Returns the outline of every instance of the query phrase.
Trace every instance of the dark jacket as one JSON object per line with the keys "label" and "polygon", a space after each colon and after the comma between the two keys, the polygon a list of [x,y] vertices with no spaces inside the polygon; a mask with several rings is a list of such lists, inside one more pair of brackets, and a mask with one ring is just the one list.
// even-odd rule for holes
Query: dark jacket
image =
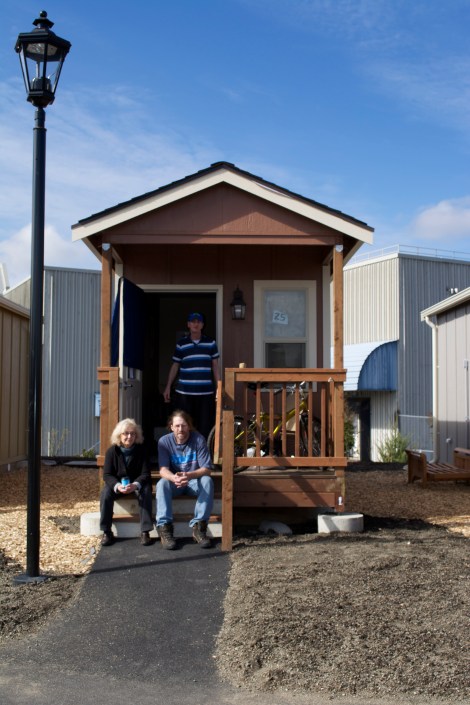
{"label": "dark jacket", "polygon": [[143,487],[151,482],[151,476],[149,467],[147,462],[146,451],[143,444],[135,444],[127,466],[125,462],[124,457],[119,446],[113,445],[106,452],[103,470],[103,480],[112,490],[116,484],[121,481],[124,477],[128,477],[131,483],[137,481]]}

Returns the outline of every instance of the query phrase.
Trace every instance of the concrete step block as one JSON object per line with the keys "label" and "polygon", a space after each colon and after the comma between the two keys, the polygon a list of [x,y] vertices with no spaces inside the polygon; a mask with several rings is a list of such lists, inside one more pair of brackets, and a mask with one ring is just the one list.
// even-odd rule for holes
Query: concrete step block
{"label": "concrete step block", "polygon": [[[118,516],[139,515],[139,507],[137,498],[131,495],[129,498],[116,500],[114,504],[114,515]],[[175,515],[179,513],[187,514],[192,512],[195,502],[195,498],[187,496],[181,496],[183,497],[178,497],[173,500],[173,509]],[[219,498],[215,498],[213,506],[213,514],[220,514],[222,510],[222,500]],[[153,501],[153,513],[155,516],[155,498]]]}
{"label": "concrete step block", "polygon": [[[112,528],[114,535],[120,538],[132,538],[140,536],[140,523],[137,517],[129,515],[115,515],[113,521]],[[81,515],[80,520],[80,534],[86,536],[97,536],[102,533],[99,526],[100,520],[100,512],[89,512]],[[188,522],[191,515],[188,515],[188,519],[184,521],[178,521],[178,517],[175,517],[174,526],[174,536],[180,538],[187,537],[191,537],[192,531]],[[222,524],[217,515],[208,523],[208,535],[214,538],[218,538],[222,536]],[[157,538],[157,531],[154,528],[150,533],[151,538]]]}

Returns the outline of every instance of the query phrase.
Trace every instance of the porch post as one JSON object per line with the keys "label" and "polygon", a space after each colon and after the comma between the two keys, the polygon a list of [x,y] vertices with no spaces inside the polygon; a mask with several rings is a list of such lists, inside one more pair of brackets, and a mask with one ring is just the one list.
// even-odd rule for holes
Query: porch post
{"label": "porch post", "polygon": [[[343,329],[344,321],[343,269],[343,245],[338,245],[334,247],[333,256],[333,292],[334,299],[333,303],[334,315],[334,366],[335,370],[342,370],[344,367],[344,333]],[[343,384],[339,384],[335,395],[334,404],[333,432],[334,446],[334,453],[335,457],[344,457],[344,391]]]}
{"label": "porch post", "polygon": [[343,346],[344,342],[343,337],[343,313],[344,309],[343,292],[343,247],[338,245],[334,247],[333,256],[333,309],[334,313],[333,328],[334,356],[334,369],[343,369],[344,361],[344,357]]}
{"label": "porch post", "polygon": [[113,261],[111,247],[103,244],[102,257],[101,294],[101,347],[100,358],[102,367],[106,367],[110,365],[111,361],[111,303],[112,281]]}
{"label": "porch post", "polygon": [[118,379],[110,367],[111,361],[111,304],[113,261],[111,246],[104,244],[102,248],[101,299],[101,323],[100,366],[97,372],[100,383],[100,450],[96,461],[101,469],[104,464],[104,455],[109,443],[110,433],[110,425],[118,413],[115,408],[118,395]]}
{"label": "porch post", "polygon": [[233,369],[225,369],[225,392],[223,401],[222,422],[222,517],[222,551],[232,551],[233,531],[233,485],[234,481],[233,474],[234,440],[234,414],[235,380]]}

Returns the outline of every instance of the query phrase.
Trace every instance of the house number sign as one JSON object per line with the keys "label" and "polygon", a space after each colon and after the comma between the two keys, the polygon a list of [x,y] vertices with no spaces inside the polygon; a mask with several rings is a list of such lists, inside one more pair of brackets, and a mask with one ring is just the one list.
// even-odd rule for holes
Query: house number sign
{"label": "house number sign", "polygon": [[288,325],[288,314],[280,311],[273,311],[272,323],[277,324]]}

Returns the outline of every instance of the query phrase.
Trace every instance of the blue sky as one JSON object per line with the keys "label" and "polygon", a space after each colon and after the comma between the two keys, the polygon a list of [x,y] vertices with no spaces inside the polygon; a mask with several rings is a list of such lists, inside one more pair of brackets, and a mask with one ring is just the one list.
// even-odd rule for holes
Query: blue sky
{"label": "blue sky", "polygon": [[29,31],[40,10],[45,8],[57,34],[73,43],[65,63],[54,104],[47,109],[46,264],[75,267],[100,267],[83,243],[71,242],[71,224],[92,214],[223,160],[368,223],[375,228],[374,249],[398,245],[470,253],[470,44],[470,0],[300,0],[112,0],[48,0],[40,6],[29,0],[3,0],[0,46],[0,262],[6,263],[11,286],[28,276],[31,220],[31,186],[34,109],[27,101],[14,44],[18,33]]}

